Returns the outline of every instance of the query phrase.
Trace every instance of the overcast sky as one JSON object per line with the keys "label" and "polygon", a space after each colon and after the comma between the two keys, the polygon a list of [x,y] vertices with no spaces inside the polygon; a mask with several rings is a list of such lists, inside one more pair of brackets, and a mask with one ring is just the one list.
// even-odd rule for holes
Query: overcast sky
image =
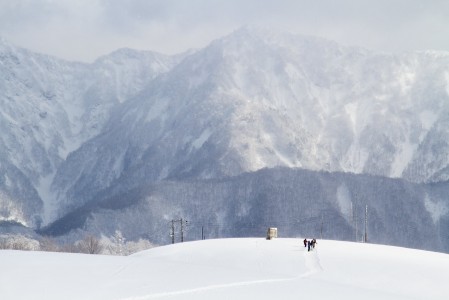
{"label": "overcast sky", "polygon": [[245,25],[257,25],[285,30],[302,34],[320,36],[348,45],[352,45],[389,52],[432,49],[449,51],[449,0],[266,0],[51,0],[0,0],[0,36],[15,45],[67,59],[90,62],[99,56],[123,47],[156,51],[168,54],[178,53],[191,48],[199,48],[205,46],[212,40],[228,34]]}

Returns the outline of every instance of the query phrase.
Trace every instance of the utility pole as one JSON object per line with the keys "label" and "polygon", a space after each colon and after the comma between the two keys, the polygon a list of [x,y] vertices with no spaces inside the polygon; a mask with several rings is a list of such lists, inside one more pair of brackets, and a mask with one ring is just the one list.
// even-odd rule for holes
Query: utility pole
{"label": "utility pole", "polygon": [[352,219],[354,231],[355,236],[355,240],[357,243],[358,230],[357,223],[357,219],[356,206],[351,200],[351,205]]}
{"label": "utility pole", "polygon": [[172,244],[176,243],[175,242],[175,234],[174,229],[175,231],[174,224],[175,220],[172,220],[171,223],[171,228],[170,235],[172,239]]}
{"label": "utility pole", "polygon": [[175,223],[179,222],[180,224],[179,229],[180,227],[181,241],[182,243],[184,240],[184,235],[185,229],[189,221],[181,219],[177,220],[171,220],[171,226],[170,235],[172,239],[172,244],[176,243],[175,242]]}
{"label": "utility pole", "polygon": [[366,204],[365,213],[365,228],[364,241],[366,244],[368,240],[367,239],[367,223],[368,211],[368,207]]}
{"label": "utility pole", "polygon": [[358,239],[358,223],[357,208],[357,204],[356,206],[357,202],[356,204],[355,202],[353,210],[354,216],[355,235],[355,240],[357,243]]}
{"label": "utility pole", "polygon": [[187,227],[187,220],[182,221],[184,220],[181,217],[180,221],[181,225],[180,224],[181,234],[181,242],[185,241],[184,240],[184,221]]}

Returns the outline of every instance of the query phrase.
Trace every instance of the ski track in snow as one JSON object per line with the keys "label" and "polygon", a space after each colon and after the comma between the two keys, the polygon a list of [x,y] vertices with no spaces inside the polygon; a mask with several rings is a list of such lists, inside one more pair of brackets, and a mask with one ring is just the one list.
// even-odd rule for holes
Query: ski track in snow
{"label": "ski track in snow", "polygon": [[127,269],[128,266],[126,265],[124,266],[118,267],[112,275],[111,278],[117,277],[126,269]]}
{"label": "ski track in snow", "polygon": [[318,252],[317,248],[315,248],[309,252],[308,251],[304,251],[305,263],[305,265],[308,270],[309,271],[305,273],[301,276],[302,278],[307,277],[313,274],[323,271],[323,269],[320,263],[319,257],[318,256]]}
{"label": "ski track in snow", "polygon": [[171,292],[160,293],[144,296],[133,297],[125,298],[120,299],[122,300],[142,300],[162,298],[167,297],[188,294],[196,293],[201,292],[218,289],[224,289],[234,287],[254,285],[272,283],[291,281],[298,279],[298,277],[292,277],[288,278],[268,279],[260,280],[230,283],[226,284],[213,285],[191,289],[182,290]]}
{"label": "ski track in snow", "polygon": [[[163,298],[167,297],[190,294],[197,293],[219,289],[225,289],[234,287],[238,287],[254,285],[275,283],[292,281],[308,277],[316,273],[323,271],[318,254],[317,247],[309,252],[298,248],[305,253],[304,254],[305,265],[308,271],[302,274],[298,274],[298,276],[282,278],[264,279],[259,280],[238,282],[223,284],[211,285],[192,289],[188,289],[170,292],[165,292],[142,296],[122,298],[121,300],[142,300]],[[260,268],[263,264],[263,260],[262,258],[259,264]]]}

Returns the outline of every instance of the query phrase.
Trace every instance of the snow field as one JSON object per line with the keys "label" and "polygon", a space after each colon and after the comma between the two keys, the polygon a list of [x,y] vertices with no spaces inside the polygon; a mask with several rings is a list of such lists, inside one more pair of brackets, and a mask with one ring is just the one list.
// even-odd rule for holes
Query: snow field
{"label": "snow field", "polygon": [[314,299],[449,299],[449,255],[445,254],[378,245],[319,240],[316,249],[308,253],[301,239],[277,239],[269,241],[261,238],[221,239],[183,243],[155,248],[126,257],[38,252],[0,251],[0,300],[27,299],[77,299],[114,300],[180,299],[299,299],[310,297]]}

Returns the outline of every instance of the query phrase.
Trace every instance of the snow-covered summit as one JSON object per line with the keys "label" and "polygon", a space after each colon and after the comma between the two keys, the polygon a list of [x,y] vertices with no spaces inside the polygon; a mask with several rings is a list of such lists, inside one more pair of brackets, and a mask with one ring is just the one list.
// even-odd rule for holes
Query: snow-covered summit
{"label": "snow-covered summit", "polygon": [[[124,145],[132,145],[138,152],[133,155],[144,160],[130,161],[129,167],[148,168],[152,178],[178,177],[188,175],[207,177],[238,174],[243,171],[254,171],[265,167],[284,166],[319,170],[364,173],[393,177],[403,177],[413,181],[434,181],[448,178],[444,170],[448,162],[445,155],[425,148],[446,136],[444,116],[448,108],[447,79],[444,72],[449,65],[449,58],[414,53],[402,56],[378,54],[357,48],[345,47],[325,40],[287,34],[275,34],[258,29],[244,28],[187,57],[162,77],[155,79],[110,121],[107,136],[101,136],[101,143],[120,141]],[[120,166],[123,154],[111,154]],[[443,142],[440,149],[443,154],[449,150]],[[157,146],[150,156],[142,153]],[[211,146],[215,149],[213,153],[205,148]],[[437,158],[441,163],[431,164]]]}

